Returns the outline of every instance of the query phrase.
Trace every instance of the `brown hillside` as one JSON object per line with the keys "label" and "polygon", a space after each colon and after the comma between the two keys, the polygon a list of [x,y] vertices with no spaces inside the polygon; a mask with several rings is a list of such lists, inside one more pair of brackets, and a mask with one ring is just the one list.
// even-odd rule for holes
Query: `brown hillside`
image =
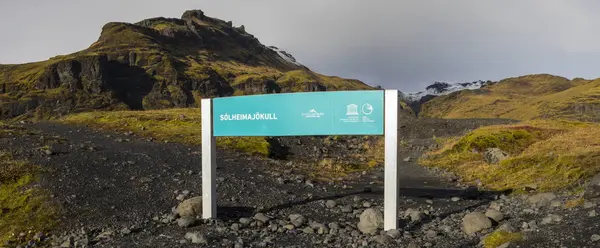
{"label": "brown hillside", "polygon": [[477,90],[465,90],[438,97],[424,104],[419,116],[428,117],[453,118],[507,118],[524,120],[548,118],[555,119],[568,119],[584,121],[600,121],[600,79],[592,80],[577,79],[569,80],[565,78],[546,74],[538,74],[504,79],[496,83]]}
{"label": "brown hillside", "polygon": [[66,113],[97,109],[154,109],[196,106],[200,98],[236,95],[301,91],[347,90],[374,89],[360,81],[322,75],[296,63],[294,59],[261,44],[257,38],[245,32],[244,27],[234,27],[231,23],[209,17],[199,10],[191,10],[184,13],[180,19],[166,18],[151,18],[134,24],[113,22],[105,25],[98,40],[85,50],[63,56],[57,56],[45,61],[16,65],[0,65],[0,119],[13,117],[25,114],[39,117],[58,116]]}

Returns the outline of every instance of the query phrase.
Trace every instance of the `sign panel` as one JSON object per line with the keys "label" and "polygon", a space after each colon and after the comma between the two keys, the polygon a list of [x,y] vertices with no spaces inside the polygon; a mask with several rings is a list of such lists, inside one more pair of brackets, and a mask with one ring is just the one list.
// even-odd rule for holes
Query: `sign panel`
{"label": "sign panel", "polygon": [[287,93],[213,98],[213,136],[300,136],[323,135],[384,135],[384,90],[369,90],[367,91],[342,91]]}

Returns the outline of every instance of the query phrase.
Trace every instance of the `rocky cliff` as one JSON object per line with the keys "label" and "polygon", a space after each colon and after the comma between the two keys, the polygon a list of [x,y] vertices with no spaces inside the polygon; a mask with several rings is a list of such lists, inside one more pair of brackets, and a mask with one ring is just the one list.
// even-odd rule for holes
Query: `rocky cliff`
{"label": "rocky cliff", "polygon": [[145,20],[133,24],[114,22],[105,25],[98,40],[85,50],[39,62],[16,65],[0,65],[0,119],[21,116],[34,116],[41,117],[58,116],[72,112],[96,109],[152,109],[197,106],[201,97],[210,97],[302,91],[349,90],[374,89],[361,81],[327,76],[314,72],[299,63],[289,54],[274,47],[266,47],[254,36],[246,32],[243,26],[235,27],[231,23],[207,16],[200,10],[185,11],[180,19],[159,17]]}

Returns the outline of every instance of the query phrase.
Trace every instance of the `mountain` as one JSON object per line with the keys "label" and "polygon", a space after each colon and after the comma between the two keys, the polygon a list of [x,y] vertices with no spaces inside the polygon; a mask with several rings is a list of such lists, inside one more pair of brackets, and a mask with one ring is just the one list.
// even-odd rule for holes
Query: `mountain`
{"label": "mountain", "polygon": [[402,97],[405,101],[410,102],[418,102],[427,97],[445,95],[450,94],[450,93],[467,89],[477,89],[495,83],[491,81],[479,81],[470,82],[462,83],[453,83],[453,84],[445,82],[435,82],[431,85],[427,86],[425,91],[417,92],[412,92],[402,93]]}
{"label": "mountain", "polygon": [[455,92],[463,90],[467,90],[478,89],[485,86],[495,83],[491,81],[483,81],[479,81],[460,83],[436,82],[426,87],[426,91],[414,92],[400,92],[400,100],[404,102],[410,108],[412,113],[417,114],[420,112],[421,106],[425,103],[438,96],[445,95]]}
{"label": "mountain", "polygon": [[546,74],[536,74],[504,79],[484,86],[478,89],[470,89],[458,91],[436,97],[424,103],[420,108],[419,116],[424,117],[455,118],[506,118],[522,120],[555,118],[599,122],[600,118],[600,79],[590,80],[578,78],[570,80],[563,77]]}
{"label": "mountain", "polygon": [[58,116],[71,112],[99,109],[111,110],[120,109],[154,109],[197,106],[200,98],[252,94],[304,91],[349,90],[375,89],[361,81],[323,75],[312,71],[298,62],[292,55],[274,46],[265,46],[254,36],[246,32],[244,26],[234,27],[232,23],[206,16],[201,10],[188,10],[179,18],[153,18],[134,23],[111,22],[104,26],[98,40],[86,49],[72,54],[54,57],[44,61],[15,65],[0,65],[0,119],[23,115],[41,117]]}

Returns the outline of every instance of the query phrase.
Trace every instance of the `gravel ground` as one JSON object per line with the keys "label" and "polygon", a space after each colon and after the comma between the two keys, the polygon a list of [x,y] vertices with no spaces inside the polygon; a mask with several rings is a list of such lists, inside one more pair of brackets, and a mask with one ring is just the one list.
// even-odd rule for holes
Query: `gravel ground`
{"label": "gravel ground", "polygon": [[[81,127],[44,123],[25,125],[39,133],[17,137],[0,139],[0,148],[11,150],[20,158],[25,158],[49,170],[42,178],[41,184],[65,210],[60,226],[45,244],[60,247],[477,247],[483,236],[498,228],[511,228],[523,234],[526,240],[505,247],[598,247],[600,241],[598,220],[591,211],[600,211],[593,200],[572,209],[555,208],[566,200],[558,193],[553,196],[507,197],[498,192],[485,192],[459,185],[453,176],[440,172],[426,170],[414,163],[423,151],[434,145],[432,138],[460,134],[478,126],[506,122],[506,120],[447,120],[421,119],[401,122],[401,138],[410,144],[399,149],[401,174],[400,231],[387,233],[379,230],[366,234],[364,226],[377,219],[383,205],[382,168],[357,175],[341,182],[325,183],[308,181],[294,162],[251,157],[229,151],[218,151],[218,220],[206,221],[192,217],[180,217],[175,208],[184,200],[193,199],[201,193],[200,147],[152,141],[130,134],[101,132]],[[490,209],[497,209],[503,217],[485,226],[490,217],[466,227],[463,222],[465,215],[475,212],[487,213]],[[476,233],[466,235],[465,228],[478,228],[483,225]]]}

